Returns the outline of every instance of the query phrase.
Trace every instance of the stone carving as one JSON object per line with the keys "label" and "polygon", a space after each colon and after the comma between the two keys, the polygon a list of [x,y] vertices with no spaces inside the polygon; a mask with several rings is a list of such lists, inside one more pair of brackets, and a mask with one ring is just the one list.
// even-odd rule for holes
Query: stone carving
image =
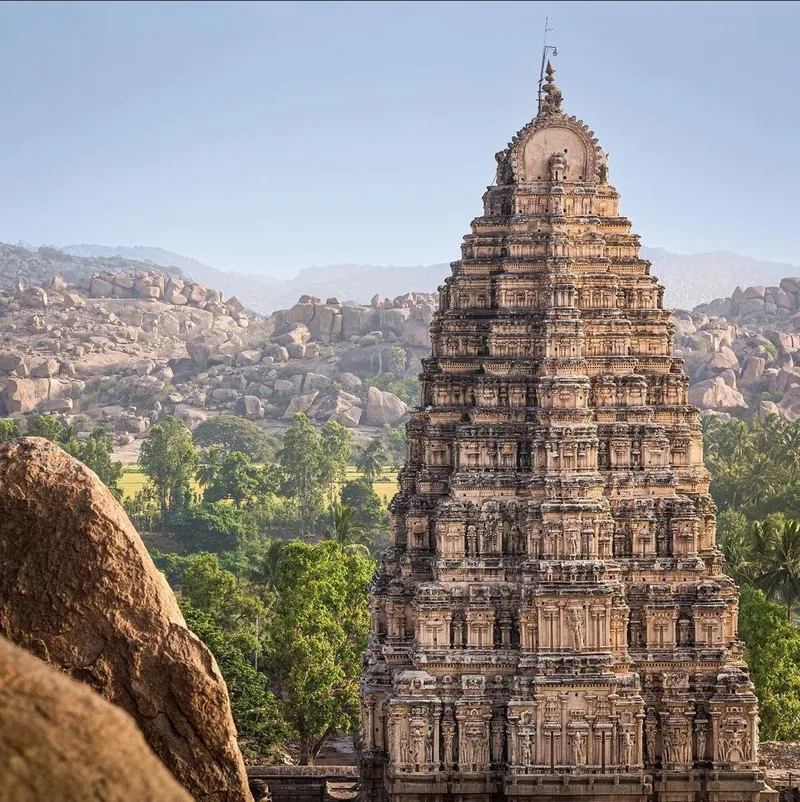
{"label": "stone carving", "polygon": [[[440,295],[442,304],[431,324],[432,356],[423,362],[423,401],[408,423],[408,457],[392,507],[394,539],[372,585],[377,618],[404,609],[405,624],[386,634],[375,624],[362,677],[363,692],[407,709],[411,692],[401,679],[407,672],[430,672],[432,684],[417,695],[433,724],[433,758],[447,770],[448,795],[483,802],[503,796],[575,798],[588,792],[550,774],[591,776],[592,796],[630,802],[652,797],[656,771],[688,772],[696,742],[700,774],[714,770],[705,753],[727,764],[703,802],[756,802],[761,787],[754,773],[756,700],[742,666],[736,631],[737,593],[731,582],[721,579],[697,412],[687,404],[682,362],[672,356],[674,331],[662,306],[663,296],[627,219],[619,215],[619,193],[607,184],[606,155],[584,123],[562,112],[562,96],[549,65],[539,115],[497,155],[498,173]],[[402,755],[375,749],[364,752],[365,790],[384,802],[432,802],[445,786],[431,783],[429,771],[402,769]],[[426,549],[413,548],[403,537],[420,520],[435,522]],[[691,802],[711,784],[704,775],[673,794]]]}
{"label": "stone carving", "polygon": [[585,763],[585,735],[579,730],[577,730],[572,733],[571,739],[572,757],[572,764],[579,767]]}

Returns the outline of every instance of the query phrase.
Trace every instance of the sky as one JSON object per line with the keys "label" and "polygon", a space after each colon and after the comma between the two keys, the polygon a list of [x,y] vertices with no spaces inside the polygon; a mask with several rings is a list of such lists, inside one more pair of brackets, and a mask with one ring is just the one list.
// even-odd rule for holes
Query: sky
{"label": "sky", "polygon": [[558,2],[336,3],[4,2],[0,12],[0,241],[60,244],[152,245],[187,255],[220,268],[288,278],[303,267],[346,262],[405,265],[445,262],[459,258],[461,240],[481,208],[481,197],[494,175],[494,156],[535,114],[544,20],[549,14],[557,77],[567,112],[587,121],[610,156],[610,176],[643,243],[679,252],[726,250],[800,265],[798,226],[800,52],[796,45],[800,4],[787,2]]}

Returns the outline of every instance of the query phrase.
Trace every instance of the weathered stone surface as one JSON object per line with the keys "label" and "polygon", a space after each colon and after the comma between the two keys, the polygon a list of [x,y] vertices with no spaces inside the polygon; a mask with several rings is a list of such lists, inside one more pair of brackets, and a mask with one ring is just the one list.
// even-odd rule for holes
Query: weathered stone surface
{"label": "weathered stone surface", "polygon": [[32,365],[30,371],[31,378],[50,378],[57,375],[59,372],[59,364],[57,360],[53,359],[46,359]]}
{"label": "weathered stone surface", "polygon": [[292,418],[295,414],[307,412],[319,394],[317,390],[313,392],[293,397],[290,402],[283,416],[285,418]]}
{"label": "weathered stone surface", "polygon": [[373,426],[394,425],[400,422],[407,413],[407,405],[391,392],[382,391],[374,387],[369,387],[366,411],[366,423]]}
{"label": "weathered stone surface", "polygon": [[237,401],[235,409],[235,414],[252,419],[256,419],[263,418],[264,414],[263,402],[258,397],[251,395],[245,395]]}
{"label": "weathered stone surface", "polygon": [[191,797],[176,781],[148,746],[132,718],[85,686],[0,637],[0,766],[0,798],[12,802],[38,802],[55,798],[62,802],[84,802],[101,799],[105,802],[191,802]]}
{"label": "weathered stone surface", "polygon": [[744,385],[752,385],[759,381],[766,365],[766,360],[759,357],[752,356],[747,358],[744,364],[740,377],[740,382]]}
{"label": "weathered stone surface", "polygon": [[309,372],[305,374],[302,386],[303,391],[306,392],[317,390],[323,391],[329,389],[334,381],[330,377],[314,372]]}
{"label": "weathered stone surface", "polygon": [[0,392],[0,401],[4,404],[7,415],[17,413],[26,414],[34,411],[40,403],[50,398],[51,384],[49,379],[12,379],[7,380],[4,387]]}
{"label": "weathered stone surface", "polygon": [[718,370],[724,370],[729,369],[738,370],[739,366],[739,362],[733,350],[726,346],[724,346],[715,353],[709,363],[709,367]]}
{"label": "weathered stone surface", "polygon": [[194,798],[218,802],[236,802],[248,799],[243,762],[238,748],[225,684],[208,649],[188,630],[173,595],[117,501],[89,470],[47,441],[34,438],[15,441],[0,448],[0,624],[0,634],[53,663],[132,715],[153,750]]}
{"label": "weathered stone surface", "polygon": [[747,408],[747,404],[741,393],[728,386],[720,376],[697,383],[689,388],[688,402],[702,409],[720,409],[736,407]]}

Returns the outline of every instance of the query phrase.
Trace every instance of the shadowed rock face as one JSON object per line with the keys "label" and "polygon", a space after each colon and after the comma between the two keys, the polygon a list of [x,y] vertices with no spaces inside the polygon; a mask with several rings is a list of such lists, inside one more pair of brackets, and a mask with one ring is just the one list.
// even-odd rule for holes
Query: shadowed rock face
{"label": "shadowed rock face", "polygon": [[191,802],[191,797],[174,779],[148,746],[133,720],[121,710],[105,701],[83,685],[56,671],[0,637],[0,791],[0,798],[17,802],[34,802],[56,798],[61,802],[88,802],[101,799],[106,802]]}
{"label": "shadowed rock face", "polygon": [[139,536],[116,501],[92,472],[45,439],[27,438],[0,447],[0,633],[89,686],[134,717],[148,744],[195,800],[206,802],[237,802],[250,799],[243,762],[238,747],[226,686],[210,652],[187,628],[170,588],[151,560]]}

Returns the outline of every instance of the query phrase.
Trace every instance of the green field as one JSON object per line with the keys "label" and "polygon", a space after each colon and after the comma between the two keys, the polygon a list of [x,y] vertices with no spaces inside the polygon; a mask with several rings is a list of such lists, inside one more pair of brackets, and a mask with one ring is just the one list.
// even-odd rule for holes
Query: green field
{"label": "green field", "polygon": [[[141,469],[137,464],[128,463],[123,465],[123,476],[119,484],[125,498],[132,498],[145,484],[146,478]],[[386,503],[391,499],[398,489],[396,472],[386,472],[373,483],[373,488],[382,501]],[[347,480],[358,479],[361,474],[353,466],[347,469]]]}

